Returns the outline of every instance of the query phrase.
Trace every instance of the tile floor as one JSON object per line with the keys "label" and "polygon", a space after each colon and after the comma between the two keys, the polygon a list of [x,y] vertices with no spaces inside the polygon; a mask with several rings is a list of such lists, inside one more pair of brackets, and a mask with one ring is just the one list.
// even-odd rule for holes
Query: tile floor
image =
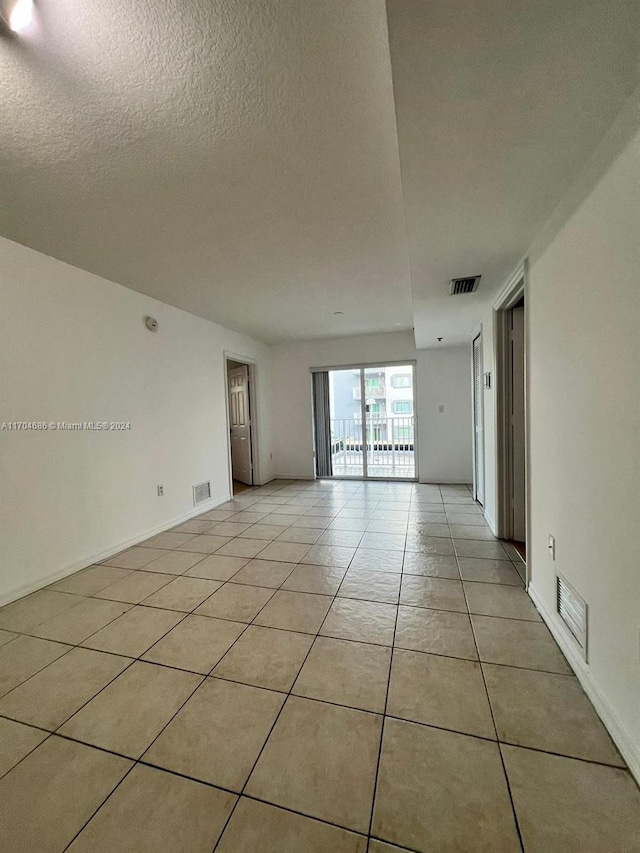
{"label": "tile floor", "polygon": [[0,610],[0,837],[10,853],[123,853],[127,851],[213,853],[391,853],[401,851],[474,851],[544,853],[629,853],[640,850],[640,792],[524,589],[517,552],[494,540],[466,487],[388,483],[279,481],[239,494],[233,500]]}

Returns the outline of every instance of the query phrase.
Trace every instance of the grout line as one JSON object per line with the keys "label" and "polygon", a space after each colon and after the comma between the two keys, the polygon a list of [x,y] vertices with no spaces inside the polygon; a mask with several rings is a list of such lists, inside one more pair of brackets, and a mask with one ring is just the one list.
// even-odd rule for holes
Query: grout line
{"label": "grout line", "polygon": [[[496,735],[496,741],[498,744],[498,751],[512,811],[514,822],[522,853],[525,853],[524,843],[515,806],[513,795],[511,790],[511,786],[503,756],[497,739],[498,735],[494,712],[483,668],[479,663],[479,667],[492,720],[492,724]],[[472,632],[478,658],[480,658],[480,653],[473,621],[471,619],[472,628]],[[466,593],[463,588],[465,599],[467,598]]]}

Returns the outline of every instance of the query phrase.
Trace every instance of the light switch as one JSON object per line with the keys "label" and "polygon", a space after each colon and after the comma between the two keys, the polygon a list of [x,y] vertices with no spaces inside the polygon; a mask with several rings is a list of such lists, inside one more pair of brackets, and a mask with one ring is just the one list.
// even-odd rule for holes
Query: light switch
{"label": "light switch", "polygon": [[444,413],[444,405],[439,405],[438,409],[439,413]]}

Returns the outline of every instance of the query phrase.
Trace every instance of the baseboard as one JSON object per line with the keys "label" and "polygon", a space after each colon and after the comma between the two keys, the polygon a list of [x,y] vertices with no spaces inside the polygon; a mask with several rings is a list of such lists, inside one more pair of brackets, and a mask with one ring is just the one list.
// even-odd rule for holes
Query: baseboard
{"label": "baseboard", "polygon": [[82,569],[94,564],[137,544],[159,533],[164,532],[192,518],[210,510],[230,500],[231,496],[229,495],[219,499],[203,502],[188,512],[158,526],[92,555],[75,561],[64,568],[51,573],[44,577],[22,586],[7,593],[0,595],[0,606],[8,604],[33,592],[37,591]]}
{"label": "baseboard", "polygon": [[313,481],[317,478],[314,476],[295,474],[280,474],[275,475],[273,479],[278,480],[296,480]]}
{"label": "baseboard", "polygon": [[442,478],[435,479],[433,478],[418,479],[418,483],[422,485],[459,485],[470,486],[468,479]]}
{"label": "baseboard", "polygon": [[549,611],[538,595],[534,586],[530,582],[528,591],[535,605],[576,675],[586,693],[636,780],[640,785],[640,746],[622,724],[595,680],[588,666],[582,658],[564,629]]}

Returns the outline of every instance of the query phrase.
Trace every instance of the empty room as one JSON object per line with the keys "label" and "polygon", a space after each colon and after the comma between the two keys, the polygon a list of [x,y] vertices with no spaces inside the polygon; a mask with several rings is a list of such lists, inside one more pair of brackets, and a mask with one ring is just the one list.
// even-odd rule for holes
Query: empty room
{"label": "empty room", "polygon": [[633,538],[640,516],[640,5],[630,0],[138,0],[0,0],[0,847],[13,853],[640,853],[640,564]]}

